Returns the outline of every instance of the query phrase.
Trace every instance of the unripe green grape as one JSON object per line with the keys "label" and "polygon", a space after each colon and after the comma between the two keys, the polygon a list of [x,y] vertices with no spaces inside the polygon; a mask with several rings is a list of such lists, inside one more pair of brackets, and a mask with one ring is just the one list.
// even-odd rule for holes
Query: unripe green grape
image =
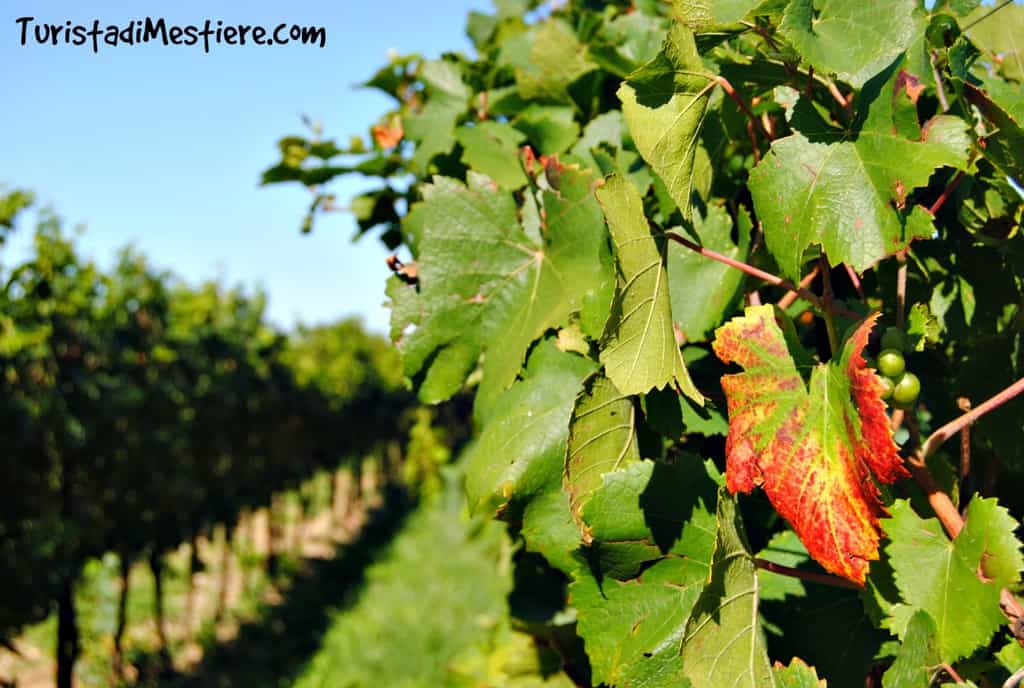
{"label": "unripe green grape", "polygon": [[949,47],[960,36],[961,30],[956,19],[950,15],[942,13],[933,16],[926,30],[926,37],[931,47],[940,49]]}
{"label": "unripe green grape", "polygon": [[898,349],[885,349],[878,355],[878,369],[882,374],[895,380],[901,376],[905,370],[905,360],[903,355]]}
{"label": "unripe green grape", "polygon": [[893,327],[888,327],[885,331],[881,339],[881,347],[883,350],[890,349],[901,351],[905,350],[906,339],[904,334],[900,329]]}
{"label": "unripe green grape", "polygon": [[916,401],[919,395],[921,386],[918,377],[914,374],[910,372],[905,372],[896,383],[892,395],[893,400],[897,406],[910,406]]}
{"label": "unripe green grape", "polygon": [[882,386],[881,398],[884,400],[891,398],[896,384],[889,378],[884,376],[879,376]]}

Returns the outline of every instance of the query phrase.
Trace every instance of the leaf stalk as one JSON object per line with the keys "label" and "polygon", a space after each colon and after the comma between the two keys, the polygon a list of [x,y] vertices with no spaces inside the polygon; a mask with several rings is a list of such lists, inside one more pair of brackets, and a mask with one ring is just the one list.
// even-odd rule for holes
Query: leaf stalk
{"label": "leaf stalk", "polygon": [[833,293],[831,282],[831,268],[826,256],[823,252],[820,258],[820,270],[823,282],[823,295],[822,299],[823,313],[832,357],[837,355],[839,351],[839,341],[833,317],[834,302]]}
{"label": "leaf stalk", "polygon": [[[771,136],[760,119],[754,113],[743,97],[739,94],[728,79],[720,75],[715,75],[713,79],[737,105],[744,113],[753,125],[766,138],[770,140]],[[754,143],[755,156],[757,153],[756,138],[752,130],[750,136]]]}
{"label": "leaf stalk", "polygon": [[[777,302],[777,306],[781,309],[785,310],[794,303],[799,296],[798,291],[790,290]],[[813,269],[800,281],[799,286],[805,289],[809,287],[818,274],[819,270],[819,266],[815,265]]]}
{"label": "leaf stalk", "polygon": [[858,590],[861,589],[856,583],[834,575],[806,571],[786,566],[760,558],[755,558],[754,563],[757,568],[781,575],[839,588]]}
{"label": "leaf stalk", "polygon": [[669,239],[684,246],[697,253],[711,259],[733,267],[775,286],[781,287],[794,292],[817,307],[821,307],[820,299],[813,293],[796,285],[789,281],[748,264],[726,256],[710,249],[705,248],[674,232],[666,232],[665,236]]}

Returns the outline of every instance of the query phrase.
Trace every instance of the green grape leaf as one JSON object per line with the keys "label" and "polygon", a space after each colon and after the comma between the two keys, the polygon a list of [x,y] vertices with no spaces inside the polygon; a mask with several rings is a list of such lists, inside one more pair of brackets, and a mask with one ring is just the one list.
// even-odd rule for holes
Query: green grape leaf
{"label": "green grape leaf", "polygon": [[737,23],[742,20],[765,14],[774,14],[786,4],[778,0],[673,0],[673,14],[685,25],[697,31],[711,27],[720,27]]}
{"label": "green grape leaf", "polygon": [[[577,400],[570,425],[568,450],[565,468],[565,487],[570,497],[570,503],[573,514],[579,521],[581,510],[593,493],[602,487],[605,474],[621,470],[641,460],[636,435],[636,400],[620,393],[609,379],[601,374],[588,381]],[[583,541],[588,543],[593,539],[583,523]]]}
{"label": "green grape leaf", "polygon": [[691,455],[685,454],[672,464],[647,460],[632,464],[628,468],[604,475],[603,486],[593,494],[581,511],[580,517],[589,529],[591,538],[589,553],[592,567],[603,576],[626,579],[637,575],[645,564],[672,553],[706,562],[710,561],[713,542],[707,536],[715,530],[714,507],[717,483],[710,467]]}
{"label": "green grape leaf", "polygon": [[519,145],[527,138],[524,134],[508,124],[487,121],[476,123],[472,126],[461,126],[455,132],[455,137],[463,148],[463,160],[469,167],[488,176],[504,189],[513,190],[523,187],[527,182],[519,157]]}
{"label": "green grape leaf", "polygon": [[979,7],[964,19],[964,24],[968,26],[967,34],[971,41],[988,55],[1001,74],[1005,77],[1019,82],[1024,80],[1024,43],[1020,40],[1024,32],[1024,6],[1013,2],[1002,4],[995,12],[991,6]]}
{"label": "green grape leaf", "polygon": [[414,207],[421,230],[416,328],[407,328],[399,340],[407,375],[433,374],[433,367],[442,366],[449,381],[444,390],[451,391],[470,371],[481,353],[485,353],[484,376],[478,396],[478,408],[484,410],[516,378],[529,345],[549,328],[567,325],[571,314],[581,312],[584,325],[607,313],[613,283],[611,262],[601,210],[595,199],[589,174],[562,167],[552,160],[543,172],[550,188],[540,193],[546,224],[542,239],[530,238],[520,224],[513,196],[475,178],[468,187],[441,176],[423,188],[424,201]]}
{"label": "green grape leaf", "polygon": [[592,540],[587,552],[592,571],[581,572],[570,586],[570,600],[578,615],[578,630],[587,647],[596,684],[649,686],[680,685],[682,674],[681,645],[689,613],[708,578],[715,542],[717,485],[711,465],[685,455],[672,465],[643,460],[604,476],[604,485],[585,506],[583,517],[591,527]]}
{"label": "green grape leaf", "polygon": [[459,64],[444,60],[430,60],[423,63],[418,72],[429,99],[419,112],[403,115],[403,122],[405,137],[417,143],[409,166],[417,175],[424,176],[428,173],[430,163],[436,155],[449,153],[455,144],[455,128],[458,120],[467,111],[472,92],[462,80],[462,73]]}
{"label": "green grape leaf", "polygon": [[694,688],[717,688],[721,686],[749,686],[755,688],[777,685],[770,666],[758,616],[759,598],[758,574],[748,548],[734,497],[723,487],[718,497],[718,529],[709,582],[700,595],[687,625],[682,647],[683,667]]}
{"label": "green grape leaf", "polygon": [[580,161],[583,166],[597,172],[602,170],[594,156],[594,150],[603,144],[614,149],[621,149],[625,124],[621,112],[613,110],[595,117],[586,125],[580,138],[572,147],[571,153],[574,158]]}
{"label": "green grape leaf", "polygon": [[919,206],[905,207],[911,190],[926,185],[932,173],[941,166],[965,168],[970,142],[963,119],[940,115],[926,123],[917,141],[899,135],[892,101],[907,98],[901,91],[898,71],[894,70],[887,80],[883,74],[862,91],[862,105],[866,107],[853,134],[838,130],[825,122],[803,96],[797,103],[791,122],[795,133],[773,142],[769,153],[750,174],[750,189],[768,246],[786,277],[799,279],[803,250],[820,243],[833,263],[845,262],[860,273],[888,255],[906,247],[913,238],[929,238],[933,231],[931,219]]}
{"label": "green grape leaf", "polygon": [[625,77],[630,73],[655,57],[664,39],[666,32],[665,18],[653,16],[645,12],[631,12],[626,14],[621,14],[603,25],[597,37],[588,43],[588,54],[590,58],[607,71],[620,77]]}
{"label": "green grape leaf", "polygon": [[526,135],[531,143],[541,155],[552,155],[562,153],[577,142],[581,130],[575,120],[572,108],[563,106],[551,106],[532,104],[519,112],[512,124]]}
{"label": "green grape leaf", "polygon": [[940,658],[945,662],[954,662],[986,644],[1004,621],[999,605],[1000,589],[1018,580],[1024,564],[1014,532],[1017,523],[995,500],[976,497],[969,503],[964,530],[951,542],[936,519],[923,519],[915,514],[906,500],[899,500],[892,506],[892,517],[882,523],[890,542],[886,549],[894,572],[895,583],[907,607],[907,617],[916,610],[926,611],[935,623]]}
{"label": "green grape leaf", "polygon": [[570,103],[569,86],[579,78],[597,66],[586,57],[586,50],[571,27],[561,19],[549,19],[538,25],[532,35],[527,62],[516,69],[516,78],[520,94],[524,100],[543,100]]}
{"label": "green grape leaf", "polygon": [[918,27],[924,20],[920,13],[915,12],[916,4],[913,0],[895,0],[886,3],[860,2],[856,0],[826,0],[816,3],[812,0],[792,0],[787,6],[779,29],[803,58],[821,74],[832,74],[858,88],[884,69],[911,45]]}
{"label": "green grape leaf", "polygon": [[699,132],[707,111],[709,96],[714,84],[698,54],[693,33],[678,23],[670,31],[658,56],[630,75],[618,90],[624,117],[637,148],[644,159],[665,183],[668,192],[685,217],[689,215],[694,184],[695,161],[699,142]]}
{"label": "green grape leaf", "polygon": [[826,683],[823,679],[819,679],[814,668],[809,666],[798,658],[793,658],[789,666],[784,667],[776,664],[774,671],[777,685],[781,688],[826,688]]}
{"label": "green grape leaf", "polygon": [[553,474],[547,474],[547,480],[540,492],[534,495],[524,506],[520,533],[528,550],[541,554],[550,565],[568,576],[576,574],[583,564],[576,555],[579,542],[579,529],[571,515],[567,494],[561,489],[561,481]]}
{"label": "green grape leaf", "polygon": [[468,15],[466,25],[466,33],[472,41],[475,48],[479,51],[484,50],[494,34],[499,22],[499,17],[495,15],[490,15],[475,11],[471,11]]}
{"label": "green grape leaf", "polygon": [[974,10],[981,4],[981,0],[939,0],[933,4],[933,12],[938,12],[943,10],[947,10],[952,12],[959,16],[963,16],[968,14]]}
{"label": "green grape leaf", "polygon": [[1016,639],[1011,639],[998,651],[995,653],[995,657],[1004,668],[1012,674],[1024,666],[1024,649]]}
{"label": "green grape leaf", "polygon": [[624,581],[605,579],[602,585],[592,576],[582,576],[569,585],[570,600],[578,615],[578,632],[585,642],[595,683],[613,686],[678,686],[684,679],[680,647],[687,620],[708,575],[708,563],[682,557],[663,558],[645,570],[643,578]]}
{"label": "green grape leaf", "polygon": [[[673,319],[689,342],[705,341],[708,336],[736,306],[743,293],[744,273],[730,266],[709,259],[681,245],[671,243],[668,247],[668,273]],[[694,228],[702,246],[740,261],[746,261],[749,251],[752,224],[745,210],[739,209],[738,243],[734,243],[731,237],[733,222],[727,210],[721,206],[710,205],[704,218],[694,215]]]}
{"label": "green grape leaf", "polygon": [[908,310],[907,321],[907,334],[908,344],[914,351],[923,351],[926,345],[939,343],[941,329],[938,320],[931,312],[927,304],[919,303],[914,305]]}
{"label": "green grape leaf", "polygon": [[1024,93],[1019,85],[1011,85],[996,78],[988,78],[982,79],[980,85],[969,83],[962,83],[964,97],[989,121],[988,134],[985,138],[985,147],[983,151],[986,159],[1002,171],[1012,177],[1020,177],[1024,172],[1024,97]]}
{"label": "green grape leaf", "polygon": [[667,272],[660,249],[645,218],[640,195],[630,183],[620,176],[614,176],[596,193],[605,213],[615,250],[619,279],[617,294],[602,342],[601,361],[606,366],[606,374],[623,394],[639,394],[671,384],[698,402],[703,399],[691,381],[673,330]]}
{"label": "green grape leaf", "polygon": [[934,620],[924,610],[919,610],[910,619],[897,656],[891,667],[883,675],[883,688],[927,688],[931,686],[941,662],[936,641],[936,629]]}
{"label": "green grape leaf", "polygon": [[501,514],[511,510],[515,514],[522,514],[528,547],[543,554],[551,561],[570,567],[568,553],[577,546],[579,534],[569,515],[567,499],[561,489],[568,425],[575,399],[585,377],[593,372],[596,366],[592,361],[571,353],[560,352],[551,341],[544,341],[536,347],[529,360],[523,378],[498,398],[479,438],[468,451],[466,457],[466,492],[471,509]]}

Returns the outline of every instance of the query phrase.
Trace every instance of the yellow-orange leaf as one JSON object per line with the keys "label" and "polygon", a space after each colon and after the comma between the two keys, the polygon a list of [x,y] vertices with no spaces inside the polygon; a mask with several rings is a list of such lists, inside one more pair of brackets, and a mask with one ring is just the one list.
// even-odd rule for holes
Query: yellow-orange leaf
{"label": "yellow-orange leaf", "polygon": [[727,441],[727,485],[732,492],[748,492],[760,484],[779,513],[790,523],[811,554],[825,569],[863,585],[870,561],[878,558],[879,517],[885,513],[875,481],[889,483],[907,475],[894,442],[881,397],[881,383],[874,371],[867,367],[861,355],[878,314],[864,320],[845,344],[841,355],[829,363],[814,365],[807,385],[799,372],[772,306],[752,307],[717,330],[713,349],[724,362],[742,365],[744,372],[725,376],[721,381],[727,397],[730,423]]}
{"label": "yellow-orange leaf", "polygon": [[384,149],[391,148],[398,145],[404,137],[404,129],[400,117],[396,115],[392,115],[378,124],[373,126],[371,130],[372,135],[377,145]]}

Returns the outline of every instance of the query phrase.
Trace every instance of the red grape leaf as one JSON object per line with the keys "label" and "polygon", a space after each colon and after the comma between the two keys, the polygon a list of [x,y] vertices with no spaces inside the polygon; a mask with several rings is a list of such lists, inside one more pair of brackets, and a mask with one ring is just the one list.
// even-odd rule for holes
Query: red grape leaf
{"label": "red grape leaf", "polygon": [[730,423],[727,441],[727,485],[732,492],[748,492],[760,484],[776,509],[792,526],[813,557],[827,570],[863,585],[870,561],[878,558],[879,517],[885,514],[874,479],[887,484],[907,475],[897,451],[881,397],[882,385],[875,372],[867,367],[861,355],[878,314],[867,317],[848,340],[838,358],[812,367],[809,384],[804,384],[772,306],[752,307],[717,330],[713,349],[725,363],[738,363],[745,371],[721,378],[727,398]]}

